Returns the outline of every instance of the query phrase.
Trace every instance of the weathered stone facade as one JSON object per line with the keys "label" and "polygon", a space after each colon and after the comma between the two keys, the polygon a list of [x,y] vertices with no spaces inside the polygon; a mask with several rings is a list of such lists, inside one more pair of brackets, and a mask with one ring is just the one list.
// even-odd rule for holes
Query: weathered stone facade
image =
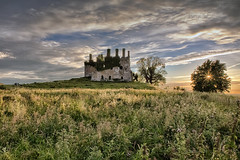
{"label": "weathered stone facade", "polygon": [[95,63],[92,59],[92,55],[90,53],[89,60],[90,61],[86,61],[85,64],[85,77],[91,77],[91,80],[94,81],[126,81],[128,82],[133,80],[132,76],[132,72],[130,66],[130,53],[128,50],[128,55],[129,56],[125,57],[125,50],[123,47],[122,52],[122,57],[120,58],[118,54],[119,49],[116,49],[115,57],[112,57],[110,52],[112,51],[109,48],[107,51],[107,56],[105,57],[102,56],[104,55],[99,55]]}

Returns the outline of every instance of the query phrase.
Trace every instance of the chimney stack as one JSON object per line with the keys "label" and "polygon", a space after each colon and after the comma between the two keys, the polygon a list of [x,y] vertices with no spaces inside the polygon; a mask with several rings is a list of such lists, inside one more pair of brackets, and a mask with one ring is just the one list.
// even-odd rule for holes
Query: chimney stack
{"label": "chimney stack", "polygon": [[92,54],[89,54],[89,61],[92,61]]}
{"label": "chimney stack", "polygon": [[111,51],[111,49],[107,49],[107,57],[110,57]]}
{"label": "chimney stack", "polygon": [[130,51],[128,51],[128,58],[130,58]]}
{"label": "chimney stack", "polygon": [[123,48],[122,51],[122,57],[125,57],[125,48]]}
{"label": "chimney stack", "polygon": [[115,56],[118,57],[118,51],[120,50],[116,49],[115,48],[116,54]]}

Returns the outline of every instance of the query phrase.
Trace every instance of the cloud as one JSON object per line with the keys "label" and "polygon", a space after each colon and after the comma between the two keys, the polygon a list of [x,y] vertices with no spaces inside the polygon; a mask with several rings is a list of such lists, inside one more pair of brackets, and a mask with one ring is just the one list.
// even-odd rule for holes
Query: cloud
{"label": "cloud", "polygon": [[1,52],[0,50],[0,59],[9,58],[15,59],[13,58],[16,58],[12,56],[11,53],[5,52]]}
{"label": "cloud", "polygon": [[[235,10],[239,7],[239,2],[233,0],[229,2],[216,1],[212,2],[199,0],[197,1],[178,1],[170,0],[172,1],[158,0],[160,1],[148,0],[130,1],[122,0],[110,2],[104,1],[76,1],[54,1],[50,4],[45,1],[43,2],[44,8],[42,5],[36,6],[31,3],[32,7],[26,8],[15,16],[17,18],[10,17],[16,21],[15,23],[20,24],[18,30],[15,34],[19,33],[23,37],[29,37],[28,32],[24,32],[26,27],[36,35],[41,36],[45,36],[48,34],[52,34],[61,32],[65,33],[81,31],[89,31],[102,29],[115,30],[128,30],[132,28],[152,23],[157,21],[159,25],[161,22],[168,23],[173,23],[177,24],[194,22],[202,24],[200,28],[209,28],[219,26],[216,22],[220,11],[220,17],[229,17],[232,19],[237,20],[237,13],[231,12],[228,9]],[[191,31],[198,32],[199,29],[194,25],[190,27]],[[21,3],[29,4],[30,2],[25,1]],[[237,26],[238,19],[233,26]],[[13,30],[17,30],[14,26]],[[23,5],[19,4],[22,8]]]}
{"label": "cloud", "polygon": [[240,65],[240,63],[239,63],[232,65],[227,68],[230,69],[236,67]]}
{"label": "cloud", "polygon": [[28,9],[23,12],[19,13],[16,18],[11,18],[15,21],[12,23],[6,24],[2,26],[0,37],[12,40],[27,41],[33,38],[38,37],[45,37],[49,34],[63,33],[82,32],[92,31],[99,30],[120,30],[124,31],[137,26],[152,22],[156,20],[157,16],[153,11],[145,10],[132,6],[127,7],[125,6],[118,6],[122,1],[117,1],[114,3],[109,3],[105,1],[93,1],[88,3],[81,1],[73,1],[66,3],[62,1],[51,6],[46,6],[46,8],[32,8]]}
{"label": "cloud", "polygon": [[223,44],[228,44],[237,41],[240,37],[240,36],[236,33],[240,31],[240,21],[238,17],[240,15],[238,11],[240,7],[240,2],[236,0],[232,0],[228,1],[190,1],[186,2],[186,9],[185,13],[189,13],[185,16],[185,20],[189,21],[180,25],[184,29],[177,33],[173,33],[168,35],[169,38],[183,42],[191,40],[192,41],[198,41],[203,39],[215,41],[216,43]]}
{"label": "cloud", "polygon": [[239,69],[235,68],[231,68],[230,70],[229,68],[227,72],[228,74],[232,80],[233,81],[239,81],[240,83],[240,80]]}
{"label": "cloud", "polygon": [[[37,38],[43,38],[53,34],[67,34],[75,32],[88,32],[100,30],[113,31],[117,31],[120,33],[131,30],[136,30],[145,26],[149,29],[144,34],[152,38],[157,35],[164,34],[168,37],[174,40],[184,39],[187,40],[195,38],[201,38],[198,36],[200,32],[203,39],[208,39],[222,43],[230,43],[235,41],[240,38],[234,34],[239,28],[237,16],[233,12],[229,12],[229,9],[236,10],[239,4],[237,1],[231,1],[228,3],[224,3],[221,1],[212,2],[199,0],[197,1],[169,1],[161,0],[157,1],[151,0],[147,1],[145,0],[135,1],[117,0],[110,3],[105,1],[71,1],[53,1],[50,3],[44,0],[42,4],[47,6],[38,5],[25,1],[21,3],[31,3],[30,7],[15,14],[10,16],[5,13],[6,17],[1,25],[0,37],[14,41],[28,41]],[[215,29],[222,33],[215,35],[214,32],[210,35],[206,33]],[[133,38],[126,42],[137,41]],[[23,4],[15,3],[18,4],[23,8]],[[140,41],[142,41],[142,36],[139,37]],[[6,18],[11,18],[7,22]]]}
{"label": "cloud", "polygon": [[3,73],[2,72],[0,76],[1,80],[3,78],[7,78],[22,79],[29,79],[27,80],[33,79],[35,80],[40,79],[44,79],[42,78],[38,78],[40,77],[36,76],[34,72],[30,71],[10,71],[12,72]]}
{"label": "cloud", "polygon": [[174,65],[187,64],[193,61],[197,61],[198,60],[210,58],[212,57],[225,55],[232,54],[240,53],[240,49],[236,48],[238,49],[219,50],[213,50],[205,52],[197,53],[199,52],[193,52],[179,56],[168,59],[168,62],[167,60],[166,65]]}
{"label": "cloud", "polygon": [[232,43],[240,39],[240,35],[230,32],[227,30],[220,29],[214,28],[209,29],[204,30],[194,33],[176,33],[168,35],[168,37],[177,40],[181,40],[181,42],[190,41],[195,41],[203,39],[210,40],[214,41],[219,44],[227,44]]}
{"label": "cloud", "polygon": [[52,48],[59,47],[61,44],[59,42],[53,41],[42,41],[42,46]]}
{"label": "cloud", "polygon": [[186,75],[182,76],[178,76],[168,77],[165,78],[172,78],[177,79],[190,78],[190,75]]}
{"label": "cloud", "polygon": [[87,60],[88,60],[88,58],[89,54],[93,54],[97,55],[99,53],[97,49],[92,48],[88,46],[84,46],[86,47],[78,48],[72,48],[64,52],[62,52],[62,55],[57,57],[53,57],[49,59],[46,59],[45,61],[51,64],[65,66],[75,68],[82,68],[84,64],[83,62]]}

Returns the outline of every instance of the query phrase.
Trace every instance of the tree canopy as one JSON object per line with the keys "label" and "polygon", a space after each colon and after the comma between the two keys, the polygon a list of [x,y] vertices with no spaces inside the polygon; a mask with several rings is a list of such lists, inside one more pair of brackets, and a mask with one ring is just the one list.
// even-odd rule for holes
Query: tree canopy
{"label": "tree canopy", "polygon": [[215,61],[207,60],[202,65],[197,67],[191,75],[192,84],[193,88],[194,91],[207,92],[220,92],[229,91],[231,83],[231,80],[225,72],[226,71],[226,67],[224,63],[220,63],[219,59]]}
{"label": "tree canopy", "polygon": [[167,72],[165,70],[165,65],[163,61],[158,57],[149,57],[147,58],[142,58],[137,62],[138,70],[141,76],[145,79],[146,83],[152,83],[150,84],[157,83],[160,81],[165,82],[165,80],[166,80],[164,76]]}

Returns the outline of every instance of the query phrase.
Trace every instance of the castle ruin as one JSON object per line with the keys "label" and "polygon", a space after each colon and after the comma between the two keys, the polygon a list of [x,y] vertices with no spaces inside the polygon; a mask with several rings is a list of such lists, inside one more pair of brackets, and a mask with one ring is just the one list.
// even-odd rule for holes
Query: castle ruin
{"label": "castle ruin", "polygon": [[123,48],[122,51],[122,57],[119,57],[119,51],[117,48],[115,51],[115,57],[111,57],[111,50],[107,48],[107,56],[105,57],[104,58],[102,54],[96,58],[96,62],[94,62],[92,58],[92,54],[89,55],[89,61],[85,61],[84,65],[85,67],[85,77],[90,77],[92,81],[126,81],[128,82],[133,80],[132,76],[132,72],[130,66],[130,51],[128,51],[128,54],[126,58],[125,53],[125,48]]}

